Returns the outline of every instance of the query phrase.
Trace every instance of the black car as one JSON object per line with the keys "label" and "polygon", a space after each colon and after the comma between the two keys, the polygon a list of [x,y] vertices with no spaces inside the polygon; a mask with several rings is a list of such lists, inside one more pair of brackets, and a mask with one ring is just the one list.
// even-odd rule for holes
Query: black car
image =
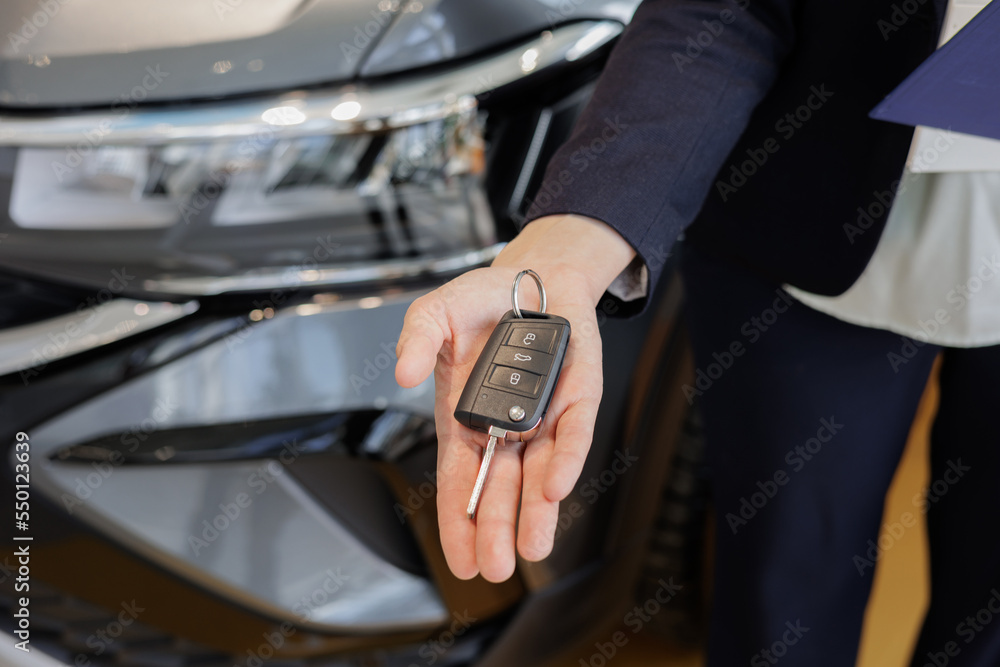
{"label": "black car", "polygon": [[541,563],[520,562],[513,578],[501,584],[454,579],[443,561],[435,518],[433,385],[404,390],[394,382],[395,345],[406,308],[417,296],[494,258],[533,198],[548,156],[566,138],[635,2],[509,0],[503,3],[216,0],[212,3],[80,3],[64,0],[14,0],[0,10],[7,45],[0,58],[0,257],[0,386],[9,535],[0,548],[0,603],[8,609],[3,664],[128,665],[538,665],[607,625],[624,622],[635,602],[677,585],[655,621],[665,633],[695,636],[699,626],[703,482],[696,419],[679,387],[692,371],[678,317],[678,288],[669,284],[646,316],[617,321],[610,301],[599,312],[605,351],[605,395],[590,458],[576,491],[563,502],[554,553]]}

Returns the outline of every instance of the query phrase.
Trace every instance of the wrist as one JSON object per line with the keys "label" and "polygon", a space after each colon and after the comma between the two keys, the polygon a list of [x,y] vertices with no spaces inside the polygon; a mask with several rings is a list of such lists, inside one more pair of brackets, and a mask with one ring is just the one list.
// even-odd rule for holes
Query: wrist
{"label": "wrist", "polygon": [[591,306],[596,306],[607,288],[622,271],[626,269],[636,255],[635,250],[615,229],[598,220],[577,215],[568,214],[548,216],[532,221],[503,250],[493,262],[493,266],[520,269],[531,268],[539,272],[545,281],[564,294],[576,293]]}

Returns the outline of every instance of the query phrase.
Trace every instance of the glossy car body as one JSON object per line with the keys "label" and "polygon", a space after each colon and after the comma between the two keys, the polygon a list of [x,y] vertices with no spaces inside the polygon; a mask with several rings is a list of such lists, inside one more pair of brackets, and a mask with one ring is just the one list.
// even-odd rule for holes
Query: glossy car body
{"label": "glossy car body", "polygon": [[[615,322],[610,301],[599,312],[606,353],[606,390],[593,451],[578,489],[563,504],[555,552],[541,564],[520,563],[514,578],[502,584],[457,581],[446,569],[438,542],[434,506],[433,385],[403,391],[393,380],[394,349],[404,312],[415,297],[495,256],[538,184],[541,169],[585,102],[608,49],[634,11],[635,2],[369,2],[230,0],[166,3],[14,1],[0,9],[8,41],[0,64],[0,189],[7,200],[0,222],[0,387],[7,498],[24,482],[31,523],[0,546],[0,580],[11,614],[30,596],[30,646],[68,665],[537,664],[620,614],[636,587],[674,435],[685,412],[669,378],[684,372],[672,289],[643,319]],[[16,536],[30,536],[30,589],[19,592]]]}

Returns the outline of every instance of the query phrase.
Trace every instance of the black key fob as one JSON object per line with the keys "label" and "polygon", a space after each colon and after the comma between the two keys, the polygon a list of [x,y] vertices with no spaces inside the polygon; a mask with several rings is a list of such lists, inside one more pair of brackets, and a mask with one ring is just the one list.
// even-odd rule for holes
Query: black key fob
{"label": "black key fob", "polygon": [[521,309],[521,318],[511,309],[501,319],[492,333],[467,382],[454,413],[459,422],[478,431],[489,432],[491,427],[522,434],[537,427],[547,411],[561,368],[570,338],[570,323],[564,317]]}

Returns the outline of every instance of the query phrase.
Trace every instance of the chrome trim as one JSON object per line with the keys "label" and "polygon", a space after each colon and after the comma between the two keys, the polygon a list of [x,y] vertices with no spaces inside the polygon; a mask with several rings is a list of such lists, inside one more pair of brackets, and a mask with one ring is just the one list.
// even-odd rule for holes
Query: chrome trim
{"label": "chrome trim", "polygon": [[438,74],[412,76],[402,81],[371,85],[347,85],[334,90],[296,91],[272,97],[169,108],[141,108],[131,112],[88,111],[83,113],[42,115],[0,115],[0,145],[64,147],[91,141],[85,137],[100,131],[100,142],[105,145],[153,145],[185,141],[196,142],[261,135],[298,136],[367,132],[402,127],[443,118],[476,106],[475,96],[517,80],[531,73],[560,63],[578,60],[603,46],[620,34],[624,27],[616,21],[589,21],[570,24],[548,31],[515,48]]}
{"label": "chrome trim", "polygon": [[492,262],[506,244],[498,243],[482,249],[467,251],[439,258],[412,258],[361,263],[336,267],[323,267],[308,270],[283,267],[261,269],[251,274],[232,276],[149,279],[143,282],[143,288],[148,291],[172,294],[201,296],[237,292],[263,291],[309,287],[346,286],[383,281],[391,281],[462,272]]}
{"label": "chrome trim", "polygon": [[551,108],[546,107],[541,111],[517,180],[507,207],[508,214],[513,216],[517,211],[526,194],[530,179],[534,174],[541,151],[548,133],[553,115]]}
{"label": "chrome trim", "polygon": [[520,442],[526,443],[538,434],[540,428],[544,420],[544,415],[536,421],[534,425],[524,431],[517,432],[511,431],[507,432],[505,439],[506,441],[511,443]]}
{"label": "chrome trim", "polygon": [[118,298],[102,304],[82,304],[76,311],[34,323],[0,330],[0,375],[23,371],[124,339],[189,315],[197,311],[199,304],[195,301],[179,304]]}

